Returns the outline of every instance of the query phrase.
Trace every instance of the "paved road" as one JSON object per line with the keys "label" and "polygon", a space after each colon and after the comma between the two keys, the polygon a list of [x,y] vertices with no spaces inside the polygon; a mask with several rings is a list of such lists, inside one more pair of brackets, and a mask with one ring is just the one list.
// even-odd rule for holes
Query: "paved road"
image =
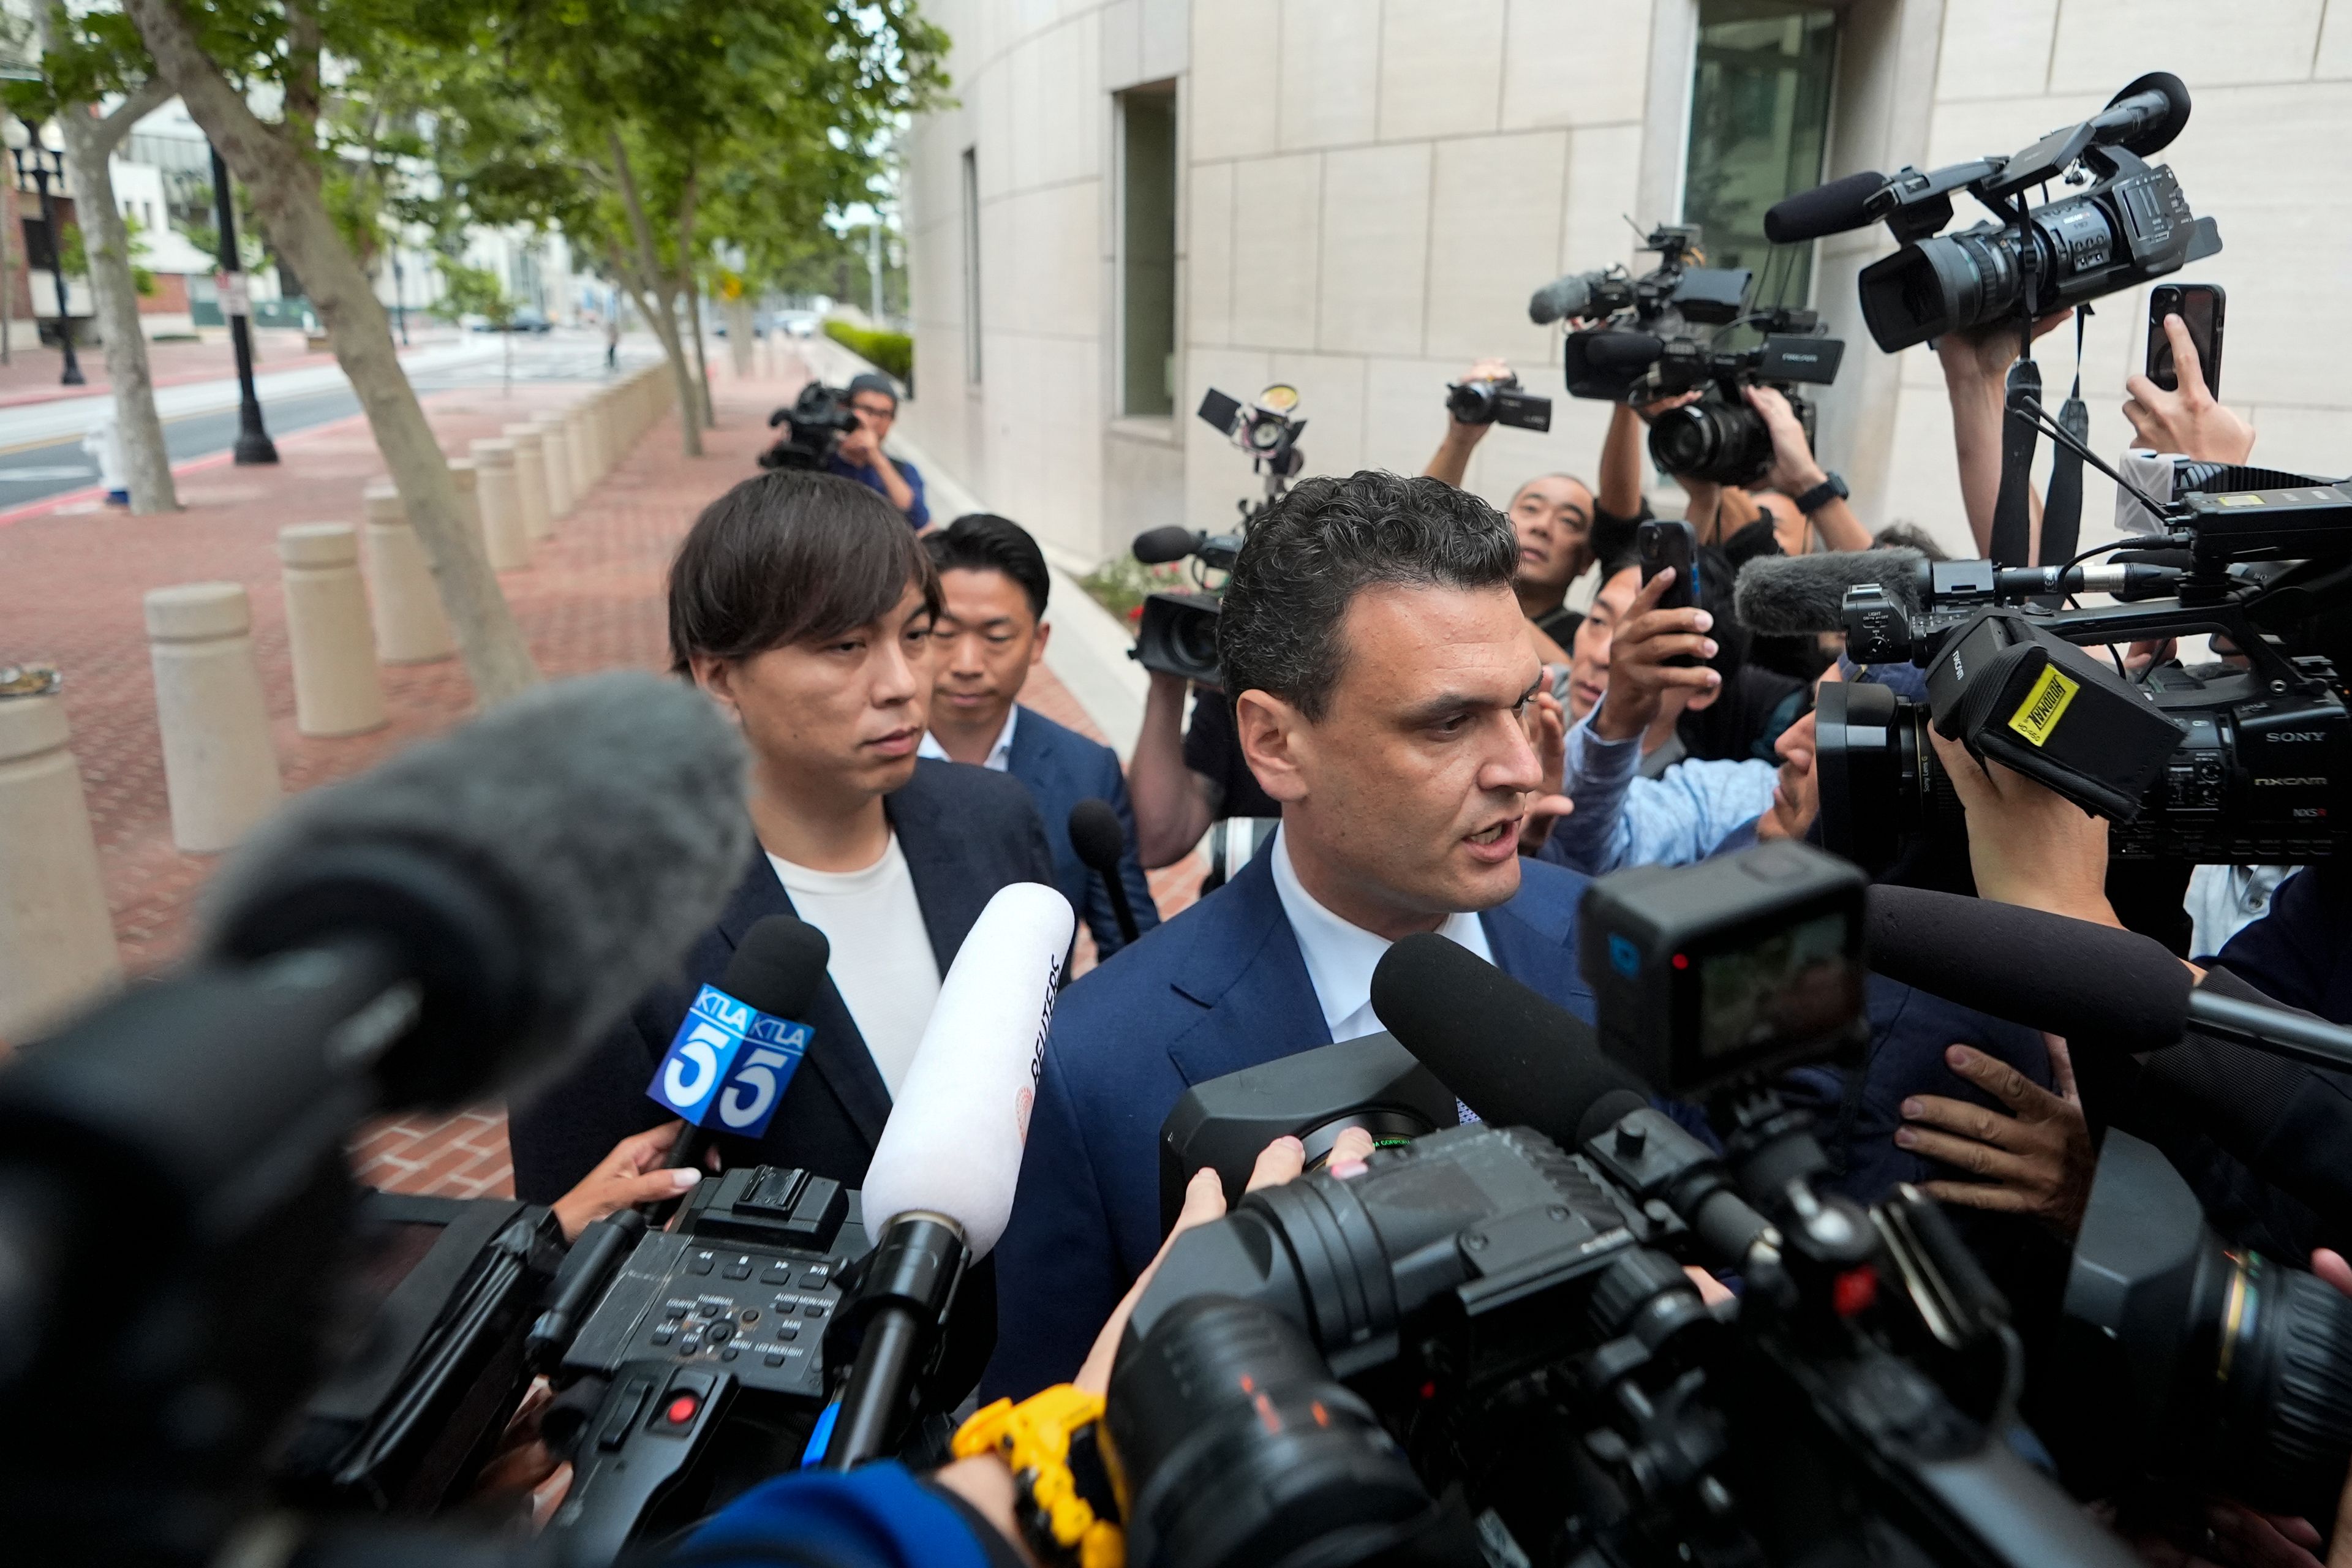
{"label": "paved road", "polygon": [[[234,380],[164,389],[159,395],[167,449],[174,465],[233,447],[239,427]],[[0,452],[0,510],[92,486],[100,476],[76,434]],[[257,378],[266,429],[278,437],[357,415],[361,406],[338,369],[318,368]],[[511,374],[514,380],[588,382],[604,377],[602,340],[590,333],[557,333],[514,342]],[[507,371],[493,337],[409,361],[410,378],[418,394],[500,384]],[[111,399],[95,398],[34,405],[53,430],[58,415],[88,416]],[[21,436],[38,428],[21,417],[0,413],[0,447],[7,446],[13,423]],[[624,343],[623,363],[633,365],[658,356],[650,347]]]}

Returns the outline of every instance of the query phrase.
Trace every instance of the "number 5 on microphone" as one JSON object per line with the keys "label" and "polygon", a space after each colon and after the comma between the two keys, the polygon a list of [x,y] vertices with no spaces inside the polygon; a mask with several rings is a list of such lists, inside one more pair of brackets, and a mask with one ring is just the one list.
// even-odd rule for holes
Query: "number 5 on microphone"
{"label": "number 5 on microphone", "polygon": [[705,985],[693,1002],[647,1091],[649,1096],[698,1128],[716,1126],[730,1132],[755,1138],[762,1135],[806,1049],[812,1032],[807,1026],[762,1014],[712,986]]}

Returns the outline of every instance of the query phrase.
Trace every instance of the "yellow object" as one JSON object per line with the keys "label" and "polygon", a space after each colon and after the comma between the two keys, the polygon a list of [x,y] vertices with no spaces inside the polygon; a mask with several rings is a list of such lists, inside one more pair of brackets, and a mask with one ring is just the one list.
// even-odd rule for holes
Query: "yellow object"
{"label": "yellow object", "polygon": [[2037,747],[2042,747],[2079,689],[2079,683],[2059,672],[2055,666],[2046,666],[2009,722],[2009,727]]}
{"label": "yellow object", "polygon": [[977,1412],[955,1433],[950,1450],[958,1459],[995,1452],[1007,1462],[1024,1493],[1019,1510],[1025,1530],[1042,1554],[1083,1568],[1124,1568],[1124,1539],[1118,1524],[1098,1518],[1090,1503],[1077,1492],[1069,1460],[1072,1438],[1100,1418],[1105,1404],[1100,1396],[1065,1383],[1046,1389],[1018,1405],[1003,1398]]}

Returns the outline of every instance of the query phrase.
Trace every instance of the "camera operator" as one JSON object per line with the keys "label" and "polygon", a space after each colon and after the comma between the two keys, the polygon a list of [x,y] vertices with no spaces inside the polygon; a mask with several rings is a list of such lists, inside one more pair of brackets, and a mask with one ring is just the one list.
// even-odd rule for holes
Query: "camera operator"
{"label": "camera operator", "polygon": [[[1571,647],[1581,615],[1566,605],[1567,591],[1592,567],[1596,559],[1593,549],[1594,495],[1582,480],[1564,473],[1548,473],[1527,479],[1515,493],[1506,511],[1519,544],[1519,563],[1513,586],[1524,616],[1564,651]],[[1439,447],[1423,470],[1424,476],[1461,488],[1474,450],[1492,426],[1490,422],[1470,423],[1449,412],[1448,426]],[[1508,381],[1513,374],[1506,362],[1489,359],[1473,365],[1464,381]]]}
{"label": "camera operator", "polygon": [[899,396],[888,376],[869,371],[854,377],[847,387],[847,403],[859,420],[859,428],[844,433],[835,450],[826,458],[827,472],[856,481],[881,494],[919,531],[930,525],[921,474],[913,463],[887,456],[882,446],[895,422]]}

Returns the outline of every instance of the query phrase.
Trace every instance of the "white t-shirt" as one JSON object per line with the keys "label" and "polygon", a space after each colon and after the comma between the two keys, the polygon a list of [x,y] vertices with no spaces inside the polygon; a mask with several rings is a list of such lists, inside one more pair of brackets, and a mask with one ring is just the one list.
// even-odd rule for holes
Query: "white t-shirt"
{"label": "white t-shirt", "polygon": [[849,1010],[894,1100],[940,994],[941,978],[904,854],[894,833],[883,855],[873,865],[854,872],[826,872],[803,867],[771,854],[768,858],[800,917],[824,932],[830,945],[829,975]]}

